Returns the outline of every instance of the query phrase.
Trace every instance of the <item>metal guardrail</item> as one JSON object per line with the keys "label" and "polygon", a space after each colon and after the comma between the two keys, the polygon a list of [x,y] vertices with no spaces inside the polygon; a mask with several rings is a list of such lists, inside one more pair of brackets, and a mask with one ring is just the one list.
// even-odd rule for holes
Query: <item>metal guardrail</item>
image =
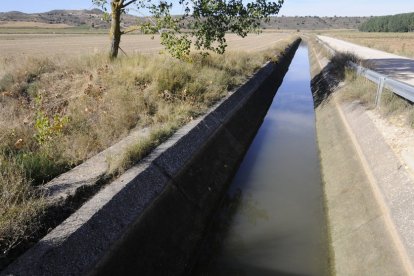
{"label": "metal guardrail", "polygon": [[363,76],[375,83],[378,84],[378,88],[376,98],[376,104],[379,105],[383,88],[389,89],[394,93],[414,103],[414,86],[395,80],[384,75],[356,64],[350,61],[350,66],[356,70],[358,74]]}
{"label": "metal guardrail", "polygon": [[[350,67],[356,70],[357,74],[361,75],[378,85],[376,96],[376,100],[375,101],[377,106],[379,106],[381,98],[382,93],[384,88],[388,89],[394,93],[414,103],[414,86],[398,81],[387,76],[374,71],[354,63],[350,61]],[[337,51],[330,46],[319,38],[316,39],[322,44],[330,53],[334,55]]]}

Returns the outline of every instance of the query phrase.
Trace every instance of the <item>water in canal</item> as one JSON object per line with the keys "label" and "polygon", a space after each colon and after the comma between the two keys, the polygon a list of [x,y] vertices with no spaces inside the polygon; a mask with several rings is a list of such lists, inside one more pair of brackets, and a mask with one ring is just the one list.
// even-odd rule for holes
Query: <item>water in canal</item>
{"label": "water in canal", "polygon": [[234,179],[227,197],[216,219],[202,258],[196,269],[197,275],[327,275],[327,243],[323,205],[323,195],[315,130],[313,102],[310,87],[310,73],[307,46],[302,43],[298,50],[265,118]]}

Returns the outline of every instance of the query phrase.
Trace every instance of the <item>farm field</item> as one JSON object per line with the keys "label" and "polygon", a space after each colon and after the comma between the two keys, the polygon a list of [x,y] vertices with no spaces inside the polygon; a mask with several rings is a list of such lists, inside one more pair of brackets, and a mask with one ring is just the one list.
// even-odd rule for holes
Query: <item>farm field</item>
{"label": "farm field", "polygon": [[[94,34],[90,35],[74,34],[0,34],[0,58],[10,57],[33,56],[60,56],[64,55],[67,56],[92,54],[106,51],[109,46],[108,34]],[[263,50],[272,46],[281,39],[286,37],[288,33],[279,32],[267,33],[258,34],[250,34],[244,39],[232,34],[227,35],[228,45],[228,50],[252,51]],[[155,36],[153,40],[151,35],[129,35],[122,37],[121,47],[127,54],[138,53],[153,53],[161,51],[163,47],[160,43],[159,36]]]}
{"label": "farm field", "polygon": [[352,31],[329,31],[320,33],[324,35],[329,36],[351,42],[357,44],[372,48],[391,53],[412,58],[414,58],[414,33],[375,33]]}

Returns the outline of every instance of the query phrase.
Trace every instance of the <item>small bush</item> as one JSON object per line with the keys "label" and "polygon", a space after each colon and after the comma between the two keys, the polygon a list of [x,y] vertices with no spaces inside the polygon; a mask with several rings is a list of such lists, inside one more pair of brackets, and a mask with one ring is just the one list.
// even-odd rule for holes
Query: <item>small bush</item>
{"label": "small bush", "polygon": [[61,159],[54,156],[52,157],[43,151],[37,152],[19,153],[15,159],[17,163],[21,164],[23,170],[25,174],[31,180],[34,185],[39,185],[44,183],[52,179],[62,173],[68,170],[71,166],[65,162]]}
{"label": "small bush", "polygon": [[7,91],[11,95],[15,97],[28,97],[28,89],[32,94],[34,89],[29,87],[38,81],[41,75],[49,72],[53,72],[56,68],[55,64],[51,60],[44,58],[46,59],[29,58],[23,66],[12,72],[7,72],[0,80],[0,91]]}
{"label": "small bush", "polygon": [[387,116],[397,114],[405,113],[414,107],[413,106],[413,105],[403,98],[402,98],[391,91],[384,89],[384,90],[381,97],[381,112],[385,115]]}
{"label": "small bush", "polygon": [[117,174],[121,173],[126,169],[130,167],[137,162],[146,156],[157,146],[168,139],[178,128],[179,124],[170,124],[172,123],[157,127],[155,129],[151,130],[149,136],[140,140],[135,144],[131,146],[120,156],[115,158],[109,156],[110,170],[110,174]]}
{"label": "small bush", "polygon": [[11,73],[6,73],[0,80],[0,92],[4,91],[8,88],[12,86],[14,82],[14,79]]}
{"label": "small bush", "polygon": [[342,89],[341,98],[342,100],[353,101],[358,101],[369,108],[375,108],[375,99],[377,87],[376,85],[363,77],[359,76],[352,70],[346,70],[346,86]]}
{"label": "small bush", "polygon": [[345,77],[346,68],[349,66],[349,62],[352,62],[358,64],[360,63],[360,59],[355,55],[351,53],[337,53],[331,58],[330,62],[330,66],[331,70],[330,71],[334,76],[335,78],[339,80],[343,80]]}

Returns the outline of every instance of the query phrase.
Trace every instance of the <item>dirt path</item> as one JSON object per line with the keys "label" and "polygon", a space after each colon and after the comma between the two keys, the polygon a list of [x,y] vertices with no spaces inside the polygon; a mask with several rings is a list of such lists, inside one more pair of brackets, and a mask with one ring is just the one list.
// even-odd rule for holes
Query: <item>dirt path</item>
{"label": "dirt path", "polygon": [[408,58],[385,52],[358,45],[352,43],[337,39],[325,36],[318,36],[319,40],[320,39],[336,50],[343,52],[351,52],[355,54],[361,58],[367,60],[372,64],[376,71],[383,74],[400,81],[405,82],[411,85],[414,85],[414,60]]}

